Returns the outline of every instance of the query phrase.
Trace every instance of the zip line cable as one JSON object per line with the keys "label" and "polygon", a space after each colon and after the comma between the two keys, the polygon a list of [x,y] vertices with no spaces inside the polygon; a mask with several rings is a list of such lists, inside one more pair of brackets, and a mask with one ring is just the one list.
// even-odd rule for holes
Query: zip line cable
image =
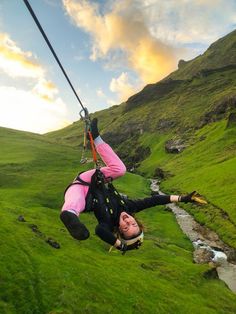
{"label": "zip line cable", "polygon": [[[35,22],[38,27],[38,28],[45,40],[53,55],[62,71],[72,90],[82,108],[81,112],[80,110],[80,115],[81,119],[85,122],[84,141],[83,152],[82,151],[81,163],[84,163],[85,158],[83,156],[86,149],[87,141],[87,133],[88,133],[94,162],[97,168],[99,169],[99,166],[96,153],[95,147],[90,128],[90,118],[88,110],[86,107],[84,107],[70,80],[60,61],[55,52],[41,25],[34,12],[28,1],[29,0],[23,0],[26,6]],[[84,112],[84,115],[81,113]]]}
{"label": "zip line cable", "polygon": [[39,29],[46,42],[52,53],[58,64],[67,80],[71,88],[83,110],[86,116],[87,113],[88,115],[88,111],[83,105],[72,84],[68,76],[54,50],[42,27],[35,14],[33,10],[28,1],[29,0],[23,0],[26,6],[35,22]]}

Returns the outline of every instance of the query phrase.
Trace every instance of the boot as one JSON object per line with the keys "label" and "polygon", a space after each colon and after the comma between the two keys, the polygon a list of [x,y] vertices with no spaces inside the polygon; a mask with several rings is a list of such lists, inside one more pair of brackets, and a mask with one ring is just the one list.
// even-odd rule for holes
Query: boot
{"label": "boot", "polygon": [[90,130],[92,134],[93,140],[94,140],[100,135],[98,130],[97,123],[98,123],[98,119],[96,118],[94,118],[91,123],[90,126]]}
{"label": "boot", "polygon": [[74,238],[78,240],[86,240],[89,236],[90,235],[88,230],[84,224],[79,221],[78,217],[74,214],[68,211],[64,211],[60,214],[60,218],[71,235]]}

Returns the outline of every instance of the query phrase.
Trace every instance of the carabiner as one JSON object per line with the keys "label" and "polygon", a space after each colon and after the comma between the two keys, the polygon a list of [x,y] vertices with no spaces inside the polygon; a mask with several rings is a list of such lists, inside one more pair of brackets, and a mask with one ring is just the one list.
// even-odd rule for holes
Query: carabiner
{"label": "carabiner", "polygon": [[[82,109],[79,113],[81,118],[81,119],[85,121],[91,119],[89,117],[89,113],[87,108]],[[83,114],[84,112],[84,116]]]}

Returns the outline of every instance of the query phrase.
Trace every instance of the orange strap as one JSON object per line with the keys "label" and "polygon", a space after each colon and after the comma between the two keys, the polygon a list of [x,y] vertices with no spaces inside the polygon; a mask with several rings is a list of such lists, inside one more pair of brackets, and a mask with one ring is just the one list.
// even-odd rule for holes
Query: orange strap
{"label": "orange strap", "polygon": [[97,166],[97,156],[94,142],[91,131],[88,131],[89,138],[91,146],[92,153],[93,157],[93,159]]}

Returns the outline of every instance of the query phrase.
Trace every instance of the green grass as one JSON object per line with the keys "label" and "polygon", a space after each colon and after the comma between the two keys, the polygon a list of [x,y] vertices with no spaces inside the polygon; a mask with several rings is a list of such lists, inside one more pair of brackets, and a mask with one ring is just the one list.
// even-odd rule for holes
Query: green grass
{"label": "green grass", "polygon": [[[196,132],[195,136],[191,140],[188,147],[182,153],[175,155],[167,154],[164,150],[163,140],[165,142],[165,137],[150,136],[146,135],[141,142],[151,146],[152,150],[152,154],[142,163],[139,170],[149,176],[153,174],[155,168],[160,167],[172,175],[166,180],[161,183],[162,190],[168,193],[187,193],[196,190],[201,194],[205,196],[210,205],[199,207],[186,207],[199,221],[216,231],[224,241],[234,247],[236,247],[236,197],[235,193],[236,187],[235,177],[236,169],[236,128],[226,129],[226,121],[223,121],[211,124]],[[229,217],[223,219],[225,212]]]}
{"label": "green grass", "polygon": [[[0,313],[7,313],[132,313],[236,313],[236,296],[218,279],[204,279],[204,273],[211,268],[207,265],[197,265],[192,263],[192,245],[179,228],[172,214],[163,210],[163,207],[149,209],[138,214],[146,227],[146,240],[140,251],[132,251],[123,256],[117,251],[108,252],[109,247],[94,235],[96,221],[93,214],[85,214],[80,217],[92,233],[88,241],[80,242],[71,238],[59,220],[59,214],[63,199],[63,189],[77,172],[85,168],[79,164],[78,151],[70,147],[50,143],[43,137],[4,129],[0,129],[1,135],[1,147],[5,147],[0,162],[1,171],[0,242],[1,255],[0,264]],[[146,196],[149,192],[147,181],[138,175],[128,174],[116,182],[119,190],[134,197]],[[61,244],[61,248],[57,250],[48,245],[45,241],[49,236]],[[30,228],[35,223],[42,234],[34,233]],[[18,215],[23,215],[27,222],[18,222]]]}

